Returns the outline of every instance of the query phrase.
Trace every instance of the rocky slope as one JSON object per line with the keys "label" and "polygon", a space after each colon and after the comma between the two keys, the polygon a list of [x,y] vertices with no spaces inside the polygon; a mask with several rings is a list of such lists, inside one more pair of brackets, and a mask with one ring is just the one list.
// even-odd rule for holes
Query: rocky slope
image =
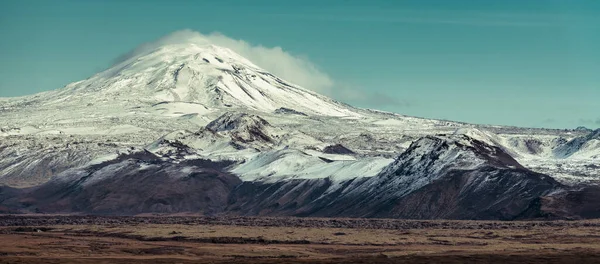
{"label": "rocky slope", "polygon": [[403,218],[426,219],[448,218],[453,219],[519,219],[539,198],[566,188],[548,176],[525,169],[501,149],[462,135],[459,140],[434,137],[426,137],[415,142],[391,164],[374,177],[354,179],[338,183],[327,180],[311,180],[270,183],[245,182],[233,192],[231,210],[250,215],[278,215],[325,216]]}
{"label": "rocky slope", "polygon": [[33,213],[73,213],[131,215],[143,213],[168,213],[191,212],[207,215],[222,213],[227,203],[228,195],[233,188],[242,182],[239,178],[222,170],[229,162],[213,162],[206,160],[188,160],[182,163],[173,163],[161,160],[158,156],[148,152],[138,152],[120,156],[116,159],[74,170],[69,170],[43,185],[22,191],[18,195],[12,190],[12,197],[5,197],[3,203],[10,208]]}
{"label": "rocky slope", "polygon": [[192,213],[208,215],[360,217],[427,219],[496,219],[505,220],[539,218],[563,218],[598,217],[600,198],[591,188],[577,189],[562,185],[549,176],[533,172],[525,168],[498,147],[462,135],[449,137],[426,137],[417,141],[378,174],[370,177],[297,179],[271,182],[259,181],[244,181],[227,171],[227,167],[235,166],[234,162],[197,159],[176,160],[144,151],[121,155],[116,159],[64,172],[58,177],[38,187],[18,192],[11,188],[3,190],[0,197],[6,212],[55,213],[77,213],[131,215],[145,213]]}

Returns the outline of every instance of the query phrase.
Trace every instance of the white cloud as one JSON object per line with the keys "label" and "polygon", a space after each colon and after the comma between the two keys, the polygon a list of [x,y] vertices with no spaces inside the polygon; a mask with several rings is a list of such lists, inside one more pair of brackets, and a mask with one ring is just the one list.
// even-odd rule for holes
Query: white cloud
{"label": "white cloud", "polygon": [[124,55],[117,59],[118,62],[155,49],[163,45],[187,43],[208,44],[208,43],[228,48],[268,71],[281,78],[309,89],[325,94],[330,94],[334,83],[332,79],[325,73],[321,72],[309,59],[291,54],[280,47],[266,47],[259,45],[253,45],[243,40],[231,38],[219,33],[204,34],[190,30],[181,30],[170,34],[152,42],[143,44],[138,47],[134,50]]}

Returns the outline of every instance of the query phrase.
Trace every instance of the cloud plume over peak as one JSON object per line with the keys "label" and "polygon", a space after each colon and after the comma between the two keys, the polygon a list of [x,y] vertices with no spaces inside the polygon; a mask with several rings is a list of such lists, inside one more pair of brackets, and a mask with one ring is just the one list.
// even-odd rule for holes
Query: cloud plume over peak
{"label": "cloud plume over peak", "polygon": [[202,45],[211,44],[227,48],[237,53],[262,68],[286,80],[312,90],[325,94],[329,94],[334,84],[333,80],[325,73],[321,71],[309,59],[294,55],[284,50],[280,47],[265,47],[261,45],[254,45],[242,40],[232,38],[217,32],[208,34],[204,34],[190,30],[180,30],[148,43],[142,44],[132,51],[118,58],[115,62],[121,62],[129,58],[152,51],[164,45],[192,43]]}

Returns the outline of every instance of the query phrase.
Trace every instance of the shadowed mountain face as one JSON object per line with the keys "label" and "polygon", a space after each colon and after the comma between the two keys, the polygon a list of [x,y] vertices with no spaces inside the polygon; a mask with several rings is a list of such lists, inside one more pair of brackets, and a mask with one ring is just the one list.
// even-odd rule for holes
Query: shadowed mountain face
{"label": "shadowed mountain face", "polygon": [[207,215],[222,213],[227,201],[228,195],[233,188],[242,182],[236,177],[221,170],[231,162],[213,162],[206,160],[191,160],[178,164],[162,161],[156,156],[147,152],[123,155],[116,159],[82,169],[65,172],[62,176],[39,187],[27,191],[11,201],[13,205],[18,204],[25,211],[48,213],[79,213],[102,214],[131,215],[143,213],[168,213],[191,212]]}
{"label": "shadowed mountain face", "polygon": [[523,218],[547,217],[564,219],[595,218],[600,218],[600,186],[587,186],[582,188],[560,191],[540,198],[533,203],[530,209],[523,214]]}
{"label": "shadowed mountain face", "polygon": [[489,219],[512,220],[521,218],[524,211],[528,209],[535,200],[560,186],[557,182],[547,176],[529,171],[516,169],[499,169],[495,167],[486,167],[471,171],[451,171],[442,178],[402,198],[390,203],[383,210],[371,216],[379,217],[427,219]]}

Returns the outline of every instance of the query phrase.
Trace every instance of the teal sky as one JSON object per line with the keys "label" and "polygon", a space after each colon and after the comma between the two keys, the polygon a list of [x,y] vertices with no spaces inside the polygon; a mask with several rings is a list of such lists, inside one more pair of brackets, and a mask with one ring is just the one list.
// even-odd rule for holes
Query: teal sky
{"label": "teal sky", "polygon": [[[71,82],[84,79],[110,66],[116,58],[141,44],[184,28],[204,33],[219,32],[232,38],[267,47],[279,46],[289,53],[309,59],[333,80],[332,96],[353,105],[390,111],[409,115],[479,123],[536,127],[573,128],[577,126],[600,127],[600,0],[500,0],[336,1],[222,1],[59,1],[2,0],[0,4],[0,97],[19,96],[59,88]],[[347,96],[349,90],[358,91],[361,96]]]}

